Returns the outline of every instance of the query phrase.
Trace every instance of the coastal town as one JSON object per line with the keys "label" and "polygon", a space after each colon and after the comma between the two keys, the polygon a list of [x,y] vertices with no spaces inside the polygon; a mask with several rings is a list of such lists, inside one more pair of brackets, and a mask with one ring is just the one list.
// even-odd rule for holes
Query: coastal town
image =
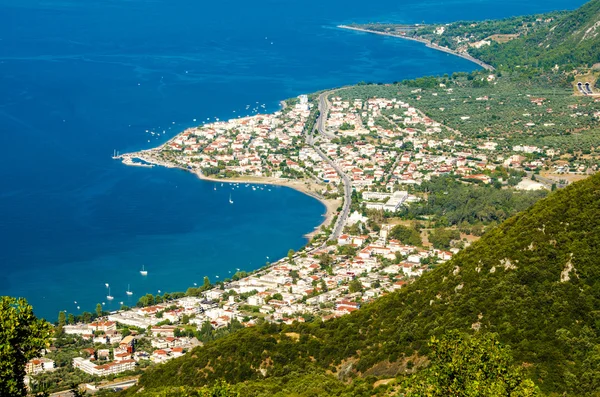
{"label": "coastal town", "polygon": [[365,8],[359,4],[231,3],[116,2],[108,5],[71,2],[0,6],[9,18],[5,28],[3,125],[8,133],[3,201],[5,240],[0,308],[0,396],[43,397],[187,397],[480,396],[600,396],[600,272],[600,195],[600,0],[559,1],[499,6],[493,2],[384,3]]}
{"label": "coastal town", "polygon": [[[127,165],[176,167],[195,173],[199,178],[256,189],[271,184],[290,186],[322,200],[328,207],[328,217],[305,247],[250,274],[239,272],[229,279],[213,284],[206,278],[203,288],[191,288],[185,293],[142,297],[136,306],[109,313],[101,312],[89,323],[65,322],[59,325],[62,334],[81,341],[83,347],[73,354],[68,365],[92,377],[86,387],[92,391],[104,384],[98,380],[136,374],[147,365],[160,364],[181,356],[219,333],[267,322],[290,323],[319,320],[324,321],[351,313],[377,298],[401,288],[426,272],[447,261],[478,238],[460,233],[442,247],[428,240],[431,231],[422,226],[413,230],[396,215],[415,205],[426,203],[430,196],[418,187],[437,177],[449,176],[466,185],[490,185],[524,191],[547,190],[596,170],[595,165],[560,162],[560,149],[522,144],[509,146],[503,139],[462,140],[460,132],[432,119],[408,101],[400,98],[349,98],[339,89],[311,97],[303,95],[286,102],[280,111],[207,124],[186,130],[154,149],[114,156]],[[52,357],[56,353],[50,352],[27,363],[27,372],[35,384],[35,376],[58,370]],[[538,175],[543,168],[560,176],[555,179]],[[511,173],[512,181],[497,176],[499,168]],[[414,234],[408,239],[406,229]]]}

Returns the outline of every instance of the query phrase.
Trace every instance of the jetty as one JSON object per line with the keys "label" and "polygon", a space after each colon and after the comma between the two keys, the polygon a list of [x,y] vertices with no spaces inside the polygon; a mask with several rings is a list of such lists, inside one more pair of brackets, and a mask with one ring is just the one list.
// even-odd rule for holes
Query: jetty
{"label": "jetty", "polygon": [[146,162],[142,163],[143,162],[136,161],[134,160],[139,160],[146,161],[145,159],[138,156],[134,153],[132,154],[128,154],[116,155],[116,154],[111,158],[121,160],[122,163],[129,166],[134,166],[141,167],[152,168],[156,165]]}

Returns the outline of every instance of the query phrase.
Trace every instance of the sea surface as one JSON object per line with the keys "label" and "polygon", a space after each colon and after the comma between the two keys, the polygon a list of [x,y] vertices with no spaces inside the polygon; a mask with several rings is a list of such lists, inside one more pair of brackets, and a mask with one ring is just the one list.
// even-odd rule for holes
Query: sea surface
{"label": "sea surface", "polygon": [[[134,305],[141,294],[183,290],[209,276],[212,282],[229,276],[238,269],[253,270],[307,243],[303,236],[323,221],[324,206],[314,199],[287,188],[269,187],[255,190],[201,181],[191,174],[179,170],[129,167],[111,159],[114,150],[132,151],[156,146],[185,128],[203,122],[277,110],[282,99],[322,89],[361,82],[391,82],[419,76],[474,70],[475,64],[408,41],[336,29],[337,24],[355,22],[383,22],[426,23],[495,18],[579,7],[584,0],[449,0],[383,0],[372,2],[353,0],[256,1],[140,0],[0,0],[0,295],[26,296],[38,314],[54,321],[60,309],[73,313],[93,311],[97,302],[105,302],[107,311],[117,309],[121,302]],[[115,301],[106,301],[108,283]],[[146,278],[139,274],[142,264],[149,273]],[[126,296],[128,284],[135,295]]]}

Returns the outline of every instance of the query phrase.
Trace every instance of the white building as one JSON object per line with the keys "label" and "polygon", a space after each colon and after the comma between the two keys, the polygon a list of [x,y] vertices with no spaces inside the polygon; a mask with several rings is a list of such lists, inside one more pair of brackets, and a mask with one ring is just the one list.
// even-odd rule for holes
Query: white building
{"label": "white building", "polygon": [[393,212],[397,211],[400,207],[408,198],[408,192],[404,191],[397,191],[393,193],[391,197],[388,201],[384,206],[384,210],[388,211]]}
{"label": "white building", "polygon": [[117,362],[110,363],[98,365],[92,362],[88,358],[87,360],[81,357],[77,357],[73,359],[73,367],[81,370],[91,375],[99,376],[103,376],[112,375],[135,369],[135,361],[130,359]]}

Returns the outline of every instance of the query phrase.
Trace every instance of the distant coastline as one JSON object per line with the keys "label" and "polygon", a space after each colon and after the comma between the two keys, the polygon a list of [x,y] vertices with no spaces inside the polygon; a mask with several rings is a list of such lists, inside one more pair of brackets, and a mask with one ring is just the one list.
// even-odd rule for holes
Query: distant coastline
{"label": "distant coastline", "polygon": [[345,25],[338,25],[337,28],[356,31],[386,36],[408,40],[414,41],[425,44],[429,48],[444,52],[467,60],[476,64],[487,70],[492,71],[496,69],[492,66],[478,59],[473,57],[468,54],[458,52],[450,49],[446,47],[442,47],[426,39],[419,37],[412,37],[400,35],[368,29],[353,26]]}

